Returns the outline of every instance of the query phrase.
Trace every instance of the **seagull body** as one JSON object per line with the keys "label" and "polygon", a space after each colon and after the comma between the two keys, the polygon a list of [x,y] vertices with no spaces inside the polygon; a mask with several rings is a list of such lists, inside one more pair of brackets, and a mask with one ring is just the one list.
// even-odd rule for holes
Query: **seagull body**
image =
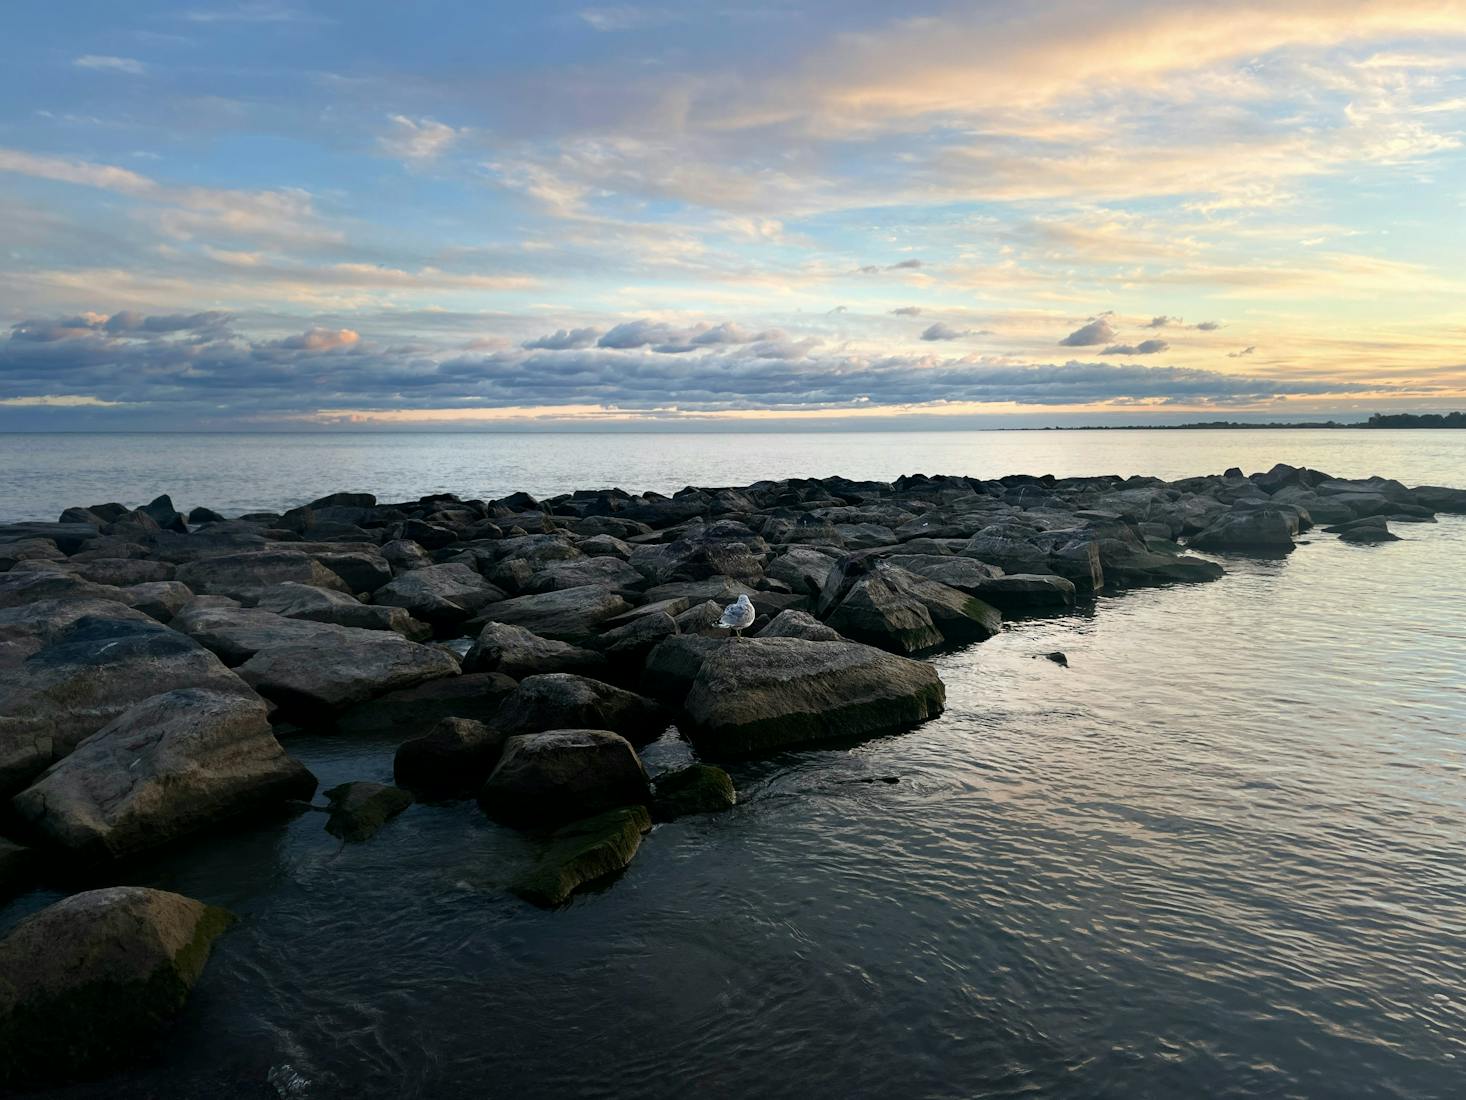
{"label": "seagull body", "polygon": [[717,626],[730,629],[736,635],[741,637],[741,631],[751,626],[757,614],[747,594],[741,594],[736,601],[725,608]]}

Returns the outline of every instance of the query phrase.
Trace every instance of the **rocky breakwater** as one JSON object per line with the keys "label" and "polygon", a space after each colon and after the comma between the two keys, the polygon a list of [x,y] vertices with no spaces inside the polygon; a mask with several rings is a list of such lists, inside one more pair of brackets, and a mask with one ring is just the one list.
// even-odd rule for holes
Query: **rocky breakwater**
{"label": "rocky breakwater", "polygon": [[[57,522],[0,526],[0,895],[22,889],[44,868],[64,884],[106,879],[117,862],[251,815],[299,811],[314,795],[317,780],[288,753],[298,730],[389,745],[397,788],[365,778],[328,791],[324,828],[354,844],[447,800],[474,799],[491,818],[525,835],[526,866],[504,868],[513,893],[548,907],[626,868],[653,826],[736,807],[736,791],[718,760],[899,731],[941,713],[946,691],[926,655],[945,646],[978,643],[1003,629],[1004,616],[1055,613],[1102,591],[1221,578],[1219,562],[1187,552],[1286,554],[1316,524],[1352,543],[1394,539],[1390,524],[1429,522],[1438,511],[1466,511],[1466,492],[1281,467],[1247,477],[1237,471],[1174,482],[1135,477],[904,477],[890,483],[828,478],[654,494],[599,489],[539,500],[521,492],[493,501],[438,495],[389,504],[362,493],[338,493],[286,511],[225,518],[203,506],[183,515],[165,495],[139,509],[112,504],[65,508]],[[204,964],[197,935],[220,924],[201,903],[111,896],[46,910],[45,932],[79,942],[123,915],[152,945],[142,954],[169,992],[146,1019],[160,1023]],[[0,1048],[30,1041],[16,1020],[46,1020],[55,1049],[82,1050],[92,1021],[114,1011],[100,994],[64,991],[37,962],[33,985],[0,976]],[[642,749],[678,737],[705,760],[673,771],[648,770]],[[713,624],[738,595],[749,596],[757,616],[740,640]],[[18,959],[40,942],[27,924],[0,945]],[[79,1015],[30,1009],[42,1003],[87,1006]],[[94,1064],[106,1064],[128,1044],[108,1041]],[[14,1072],[46,1078],[45,1058]]]}

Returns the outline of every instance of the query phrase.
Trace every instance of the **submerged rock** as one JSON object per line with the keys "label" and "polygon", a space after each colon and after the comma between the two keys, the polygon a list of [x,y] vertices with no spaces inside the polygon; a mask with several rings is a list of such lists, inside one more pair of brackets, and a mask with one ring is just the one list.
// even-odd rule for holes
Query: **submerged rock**
{"label": "submerged rock", "polygon": [[653,801],[653,812],[658,821],[668,821],[685,816],[725,811],[736,804],[736,795],[731,778],[724,770],[708,764],[697,763],[656,777]]}
{"label": "submerged rock", "polygon": [[621,806],[646,804],[651,797],[647,776],[629,741],[610,730],[562,729],[511,737],[506,744],[501,759],[478,795],[483,811],[496,820],[521,827],[564,822]]}
{"label": "submerged rock", "polygon": [[310,799],[317,781],[305,767],[287,755],[274,736],[263,700],[191,687],[167,692],[138,703],[85,741],[12,800],[15,812],[39,837],[82,858],[117,858],[167,843],[246,812],[280,804],[287,799]]}
{"label": "submerged rock", "polygon": [[0,1084],[19,1087],[64,1082],[124,1066],[142,1054],[183,1006],[207,962],[213,940],[235,919],[227,911],[177,894],[139,887],[115,887],[72,895],[25,920],[0,942]]}
{"label": "submerged rock", "polygon": [[547,848],[535,866],[515,881],[511,888],[514,893],[533,904],[547,908],[562,905],[580,887],[609,877],[623,870],[633,859],[651,822],[645,806],[625,806],[563,826],[549,836]]}
{"label": "submerged rock", "polygon": [[915,724],[943,711],[945,689],[933,666],[851,642],[813,642],[788,638],[735,641],[716,649],[705,659],[684,705],[694,725],[694,741],[718,755],[749,755],[832,739],[856,738]]}
{"label": "submerged rock", "polygon": [[364,841],[374,835],[387,821],[401,813],[412,804],[413,798],[408,792],[396,787],[365,781],[356,781],[336,786],[323,793],[330,804],[330,813],[326,826],[328,832],[346,841]]}

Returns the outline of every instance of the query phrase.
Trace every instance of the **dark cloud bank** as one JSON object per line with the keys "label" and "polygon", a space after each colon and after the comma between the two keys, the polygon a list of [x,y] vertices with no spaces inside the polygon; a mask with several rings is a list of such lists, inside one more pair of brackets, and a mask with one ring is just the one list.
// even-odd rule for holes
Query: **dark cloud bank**
{"label": "dark cloud bank", "polygon": [[[317,328],[279,339],[248,339],[226,313],[209,312],[166,317],[122,313],[22,322],[0,344],[0,411],[11,426],[47,426],[66,415],[121,428],[137,423],[268,425],[326,410],[374,411],[588,405],[665,416],[669,410],[706,413],[752,410],[795,412],[971,402],[1053,405],[1166,401],[1224,405],[1283,396],[1347,392],[1364,387],[1229,375],[1208,370],[1079,361],[1025,365],[937,355],[859,356],[775,329],[752,332],[730,323],[680,329],[644,319],[606,329],[561,329],[513,348],[476,353],[373,341],[346,329]],[[1145,355],[1144,344],[1105,352]],[[76,409],[78,399],[116,407]],[[35,406],[41,398],[68,408]]]}

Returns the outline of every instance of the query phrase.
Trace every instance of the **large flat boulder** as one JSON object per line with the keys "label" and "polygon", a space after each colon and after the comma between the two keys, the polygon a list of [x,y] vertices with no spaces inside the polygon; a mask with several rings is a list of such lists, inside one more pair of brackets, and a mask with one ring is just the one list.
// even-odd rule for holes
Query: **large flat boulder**
{"label": "large flat boulder", "polygon": [[645,587],[646,582],[640,572],[625,561],[613,556],[595,556],[547,563],[533,571],[526,586],[530,592],[543,592],[596,585],[619,591],[635,591]]}
{"label": "large flat boulder", "polygon": [[87,739],[12,800],[15,811],[37,836],[82,858],[121,857],[197,832],[236,815],[292,799],[310,799],[317,781],[302,765],[290,758],[275,740],[263,700],[191,687],[167,692],[140,702]]}
{"label": "large flat boulder", "polygon": [[1279,508],[1264,507],[1233,511],[1221,517],[1211,526],[1190,538],[1189,545],[1194,549],[1225,551],[1239,551],[1256,554],[1277,555],[1289,553],[1295,548],[1292,537],[1297,525],[1296,516]]}
{"label": "large flat boulder", "polygon": [[587,728],[612,730],[636,744],[643,744],[657,738],[667,726],[667,717],[659,705],[650,699],[596,680],[568,673],[553,673],[528,677],[505,699],[493,721],[495,727],[513,735],[554,729]]}
{"label": "large flat boulder", "polygon": [[250,689],[213,654],[192,639],[136,613],[121,610],[81,616],[50,635],[23,660],[0,669],[0,795],[23,786],[52,763],[70,753],[80,742],[144,699],[179,688],[199,688],[252,696]]}
{"label": "large flat boulder", "polygon": [[426,566],[403,573],[376,590],[372,597],[374,604],[402,608],[415,618],[431,624],[441,634],[457,628],[487,606],[504,598],[504,592],[486,580],[468,565],[457,563]]}
{"label": "large flat boulder", "polygon": [[114,586],[100,585],[68,572],[17,570],[0,574],[0,609],[13,608],[44,600],[69,599],[109,600],[126,603],[126,599],[121,589]]}
{"label": "large flat boulder", "polygon": [[521,827],[561,823],[622,806],[647,804],[650,799],[650,784],[641,763],[629,741],[612,731],[593,729],[562,729],[511,737],[506,743],[499,762],[479,793],[479,802],[487,814],[496,820]]}
{"label": "large flat boulder", "polygon": [[908,726],[941,713],[946,691],[934,668],[928,663],[911,660],[854,642],[815,642],[789,638],[736,640],[711,651],[704,661],[685,702],[695,741],[712,753],[725,756],[750,755],[834,739],[855,738]]}
{"label": "large flat boulder", "polygon": [[294,582],[346,592],[350,590],[336,573],[306,554],[292,550],[271,549],[206,557],[179,565],[175,577],[198,594],[225,595],[250,603],[261,590],[286,582]]}
{"label": "large flat boulder", "polygon": [[579,644],[595,637],[606,620],[630,610],[631,605],[617,593],[603,586],[593,585],[520,596],[489,605],[479,616],[479,622],[500,622],[523,627],[542,637]]}
{"label": "large flat boulder", "polygon": [[558,640],[543,638],[522,627],[507,623],[491,622],[484,626],[464,660],[463,667],[466,672],[493,671],[518,679],[538,674],[560,672],[593,673],[605,667],[607,659],[598,652]]}
{"label": "large flat boulder", "polygon": [[292,582],[261,590],[255,606],[288,618],[366,629],[390,630],[415,641],[425,641],[433,635],[429,625],[416,619],[403,607],[363,604],[354,597],[338,591]]}
{"label": "large flat boulder", "polygon": [[411,642],[392,632],[339,627],[323,627],[331,635],[311,641],[292,641],[259,650],[238,668],[240,678],[287,711],[314,715],[341,710],[389,692],[460,674],[459,664],[452,654],[436,647]]}
{"label": "large flat boulder", "polygon": [[182,1008],[207,962],[213,940],[235,919],[227,911],[172,893],[132,885],[77,893],[25,920],[0,942],[0,1086],[36,1086],[83,1078],[126,1065],[143,1054]]}

